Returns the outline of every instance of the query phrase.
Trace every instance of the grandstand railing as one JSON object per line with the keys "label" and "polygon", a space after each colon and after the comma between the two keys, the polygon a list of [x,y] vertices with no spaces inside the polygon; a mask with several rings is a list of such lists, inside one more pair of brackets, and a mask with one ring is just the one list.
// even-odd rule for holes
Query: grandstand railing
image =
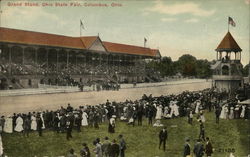
{"label": "grandstand railing", "polygon": [[121,84],[121,89],[136,88],[154,87],[163,86],[171,85],[186,84],[196,83],[199,82],[210,81],[212,80],[196,79],[191,79],[185,78],[187,79],[181,79],[175,80],[177,79],[173,80],[164,82],[148,83],[139,83],[135,85],[137,86],[135,86],[132,84]]}
{"label": "grandstand railing", "polygon": [[60,93],[67,93],[74,92],[78,92],[81,90],[78,88],[74,88],[66,87],[66,86],[61,88],[57,87],[59,88],[38,88],[22,89],[6,90],[1,90],[0,92],[0,96],[11,96],[26,95],[43,94]]}
{"label": "grandstand railing", "polygon": [[79,87],[77,86],[64,86],[52,85],[42,84],[38,84],[38,88],[49,88],[62,89],[79,89]]}

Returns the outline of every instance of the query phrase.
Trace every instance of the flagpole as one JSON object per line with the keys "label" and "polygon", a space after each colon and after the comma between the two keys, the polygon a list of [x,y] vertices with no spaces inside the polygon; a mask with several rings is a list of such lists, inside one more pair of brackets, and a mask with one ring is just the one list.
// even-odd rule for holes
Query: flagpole
{"label": "flagpole", "polygon": [[81,19],[80,22],[80,38],[82,34],[81,29]]}

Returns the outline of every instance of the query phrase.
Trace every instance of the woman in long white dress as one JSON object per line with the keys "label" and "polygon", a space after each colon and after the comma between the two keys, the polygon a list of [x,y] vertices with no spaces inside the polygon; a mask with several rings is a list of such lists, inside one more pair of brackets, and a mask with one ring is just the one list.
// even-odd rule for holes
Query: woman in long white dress
{"label": "woman in long white dress", "polygon": [[240,116],[242,118],[246,117],[245,116],[245,110],[246,106],[244,105],[242,106],[242,110]]}
{"label": "woman in long white dress", "polygon": [[41,119],[43,124],[42,125],[42,129],[45,129],[45,125],[43,115],[43,113],[41,113],[40,116]]}
{"label": "woman in long white dress", "polygon": [[88,126],[88,119],[87,121],[88,116],[86,112],[84,111],[83,110],[82,116],[82,120],[81,125],[84,126]]}
{"label": "woman in long white dress", "polygon": [[4,128],[4,132],[9,133],[13,133],[13,120],[11,116],[8,116],[5,121]]}
{"label": "woman in long white dress", "polygon": [[220,116],[221,119],[226,119],[225,111],[226,105],[223,105],[222,108]]}
{"label": "woman in long white dress", "polygon": [[32,115],[31,118],[31,130],[32,130],[36,131],[37,129],[37,124],[35,115]]}
{"label": "woman in long white dress", "polygon": [[3,154],[3,149],[2,138],[0,134],[0,156],[4,155]]}
{"label": "woman in long white dress", "polygon": [[225,115],[226,119],[229,119],[229,109],[227,104],[225,107]]}
{"label": "woman in long white dress", "polygon": [[23,120],[21,116],[17,116],[19,117],[16,119],[16,124],[15,131],[20,132],[24,131],[23,130]]}
{"label": "woman in long white dress", "polygon": [[200,107],[201,103],[199,99],[196,103],[195,113],[198,114],[199,112]]}
{"label": "woman in long white dress", "polygon": [[234,119],[234,107],[231,107],[230,110],[229,119]]}
{"label": "woman in long white dress", "polygon": [[173,101],[170,101],[170,106],[169,104],[170,110],[170,117],[172,118],[173,115],[175,111],[173,110],[175,110],[174,107]]}
{"label": "woman in long white dress", "polygon": [[167,118],[169,114],[169,108],[170,107],[166,106],[164,108],[164,117]]}
{"label": "woman in long white dress", "polygon": [[160,105],[158,105],[157,108],[156,116],[155,119],[161,119],[162,115],[162,106]]}
{"label": "woman in long white dress", "polygon": [[173,106],[174,113],[172,113],[176,116],[179,116],[179,106],[175,103]]}

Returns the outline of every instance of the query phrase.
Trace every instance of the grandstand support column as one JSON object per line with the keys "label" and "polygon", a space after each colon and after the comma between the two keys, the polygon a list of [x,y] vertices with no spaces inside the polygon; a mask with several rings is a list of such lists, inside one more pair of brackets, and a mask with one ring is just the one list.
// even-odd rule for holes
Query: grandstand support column
{"label": "grandstand support column", "polygon": [[21,45],[22,53],[22,62],[23,66],[25,62],[25,56],[24,51],[26,47],[22,46]]}
{"label": "grandstand support column", "polygon": [[101,53],[100,55],[99,53],[99,65],[101,65],[102,57]]}
{"label": "grandstand support column", "polygon": [[109,54],[107,54],[107,74],[109,71]]}
{"label": "grandstand support column", "polygon": [[67,58],[66,61],[67,59],[66,63],[67,65],[66,66],[68,70],[69,58],[69,50],[65,50],[67,54]]}
{"label": "grandstand support column", "polygon": [[58,75],[58,68],[59,56],[57,48],[56,50],[55,48],[56,52],[56,72]]}
{"label": "grandstand support column", "polygon": [[[78,52],[77,51],[75,56],[75,65],[77,66],[77,54]],[[80,51],[79,51],[80,52]]]}
{"label": "grandstand support column", "polygon": [[93,70],[93,57],[92,53],[89,53],[90,56],[90,60],[91,70]]}
{"label": "grandstand support column", "polygon": [[9,66],[10,64],[9,70],[9,74],[12,74],[12,50],[13,46],[11,44],[9,47]]}
{"label": "grandstand support column", "polygon": [[143,62],[144,72],[146,75],[145,71],[146,73],[146,59],[147,58],[143,57]]}
{"label": "grandstand support column", "polygon": [[46,60],[47,72],[49,68],[49,66],[48,63],[49,65],[48,60],[49,62],[48,57],[49,53],[49,49],[46,49]]}
{"label": "grandstand support column", "polygon": [[114,66],[112,66],[115,71],[115,59],[116,55],[113,55],[112,58],[112,65]]}
{"label": "grandstand support column", "polygon": [[86,67],[87,63],[87,55],[84,53],[83,52],[84,56],[84,67]]}
{"label": "grandstand support column", "polygon": [[121,64],[120,66],[121,62],[121,55],[118,55],[118,71],[120,71],[120,68]]}
{"label": "grandstand support column", "polygon": [[38,53],[38,48],[37,47],[33,48],[35,49],[35,64],[38,64],[38,56],[37,51]]}
{"label": "grandstand support column", "polygon": [[[38,54],[37,56],[38,47],[34,47],[35,51],[34,50],[35,54],[35,64],[38,65],[38,61],[37,58]],[[35,73],[37,76],[38,72],[38,68],[36,68],[36,71]]]}

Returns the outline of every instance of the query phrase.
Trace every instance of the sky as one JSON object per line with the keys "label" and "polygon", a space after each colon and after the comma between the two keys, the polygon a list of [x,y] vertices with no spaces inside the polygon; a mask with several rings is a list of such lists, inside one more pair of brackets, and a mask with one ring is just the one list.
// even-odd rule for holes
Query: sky
{"label": "sky", "polygon": [[[146,46],[150,48],[158,48],[163,56],[168,56],[177,61],[182,54],[190,54],[194,56],[198,59],[204,59],[211,60],[216,59],[216,48],[228,31],[228,16],[232,17],[237,27],[229,26],[229,30],[242,50],[242,61],[243,65],[249,64],[250,52],[250,0],[100,0],[80,0],[76,1],[72,0],[15,0],[1,0],[1,9],[0,26],[4,27],[34,31],[64,35],[69,36],[80,36],[80,18],[83,22],[85,28],[81,31],[83,36],[95,36],[99,34],[101,40],[106,41],[142,46],[144,45],[144,37],[147,41]],[[108,5],[107,7],[93,6],[86,6],[86,4],[99,4],[99,3]],[[40,6],[25,6],[25,3],[36,3]],[[55,6],[57,3],[66,3],[68,6]],[[22,3],[22,6],[13,6],[13,3]],[[80,3],[82,6],[69,6],[73,4]],[[112,3],[119,4],[113,8]],[[54,6],[43,6],[43,4],[49,4]]]}

